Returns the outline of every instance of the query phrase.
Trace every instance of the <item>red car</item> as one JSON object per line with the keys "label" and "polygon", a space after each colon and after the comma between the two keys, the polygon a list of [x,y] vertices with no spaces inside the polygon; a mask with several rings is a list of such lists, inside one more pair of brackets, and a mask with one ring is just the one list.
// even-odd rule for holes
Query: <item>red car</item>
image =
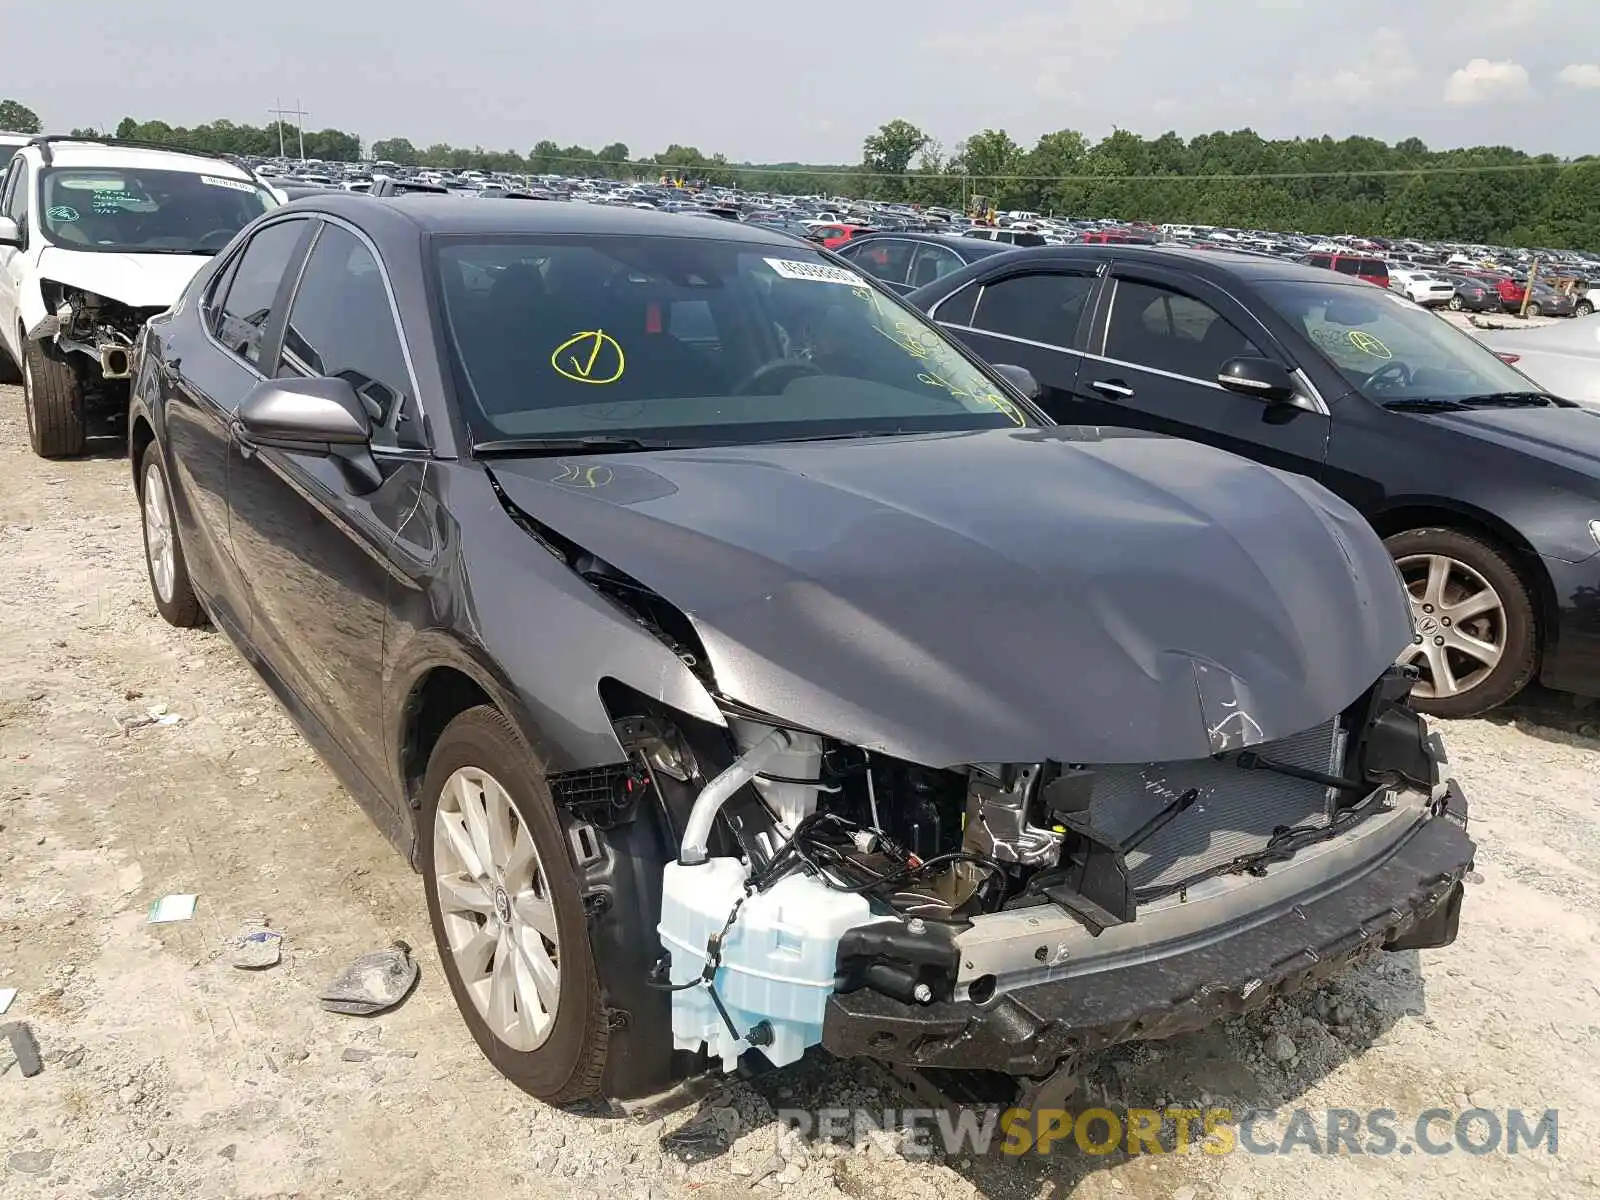
{"label": "red car", "polygon": [[852,238],[873,232],[872,228],[865,226],[840,223],[814,226],[808,235],[810,239],[820,242],[826,248],[835,249],[848,243]]}
{"label": "red car", "polygon": [[1385,260],[1365,255],[1336,253],[1313,253],[1303,260],[1309,265],[1335,271],[1339,273],[1354,276],[1377,286],[1387,288],[1390,282]]}

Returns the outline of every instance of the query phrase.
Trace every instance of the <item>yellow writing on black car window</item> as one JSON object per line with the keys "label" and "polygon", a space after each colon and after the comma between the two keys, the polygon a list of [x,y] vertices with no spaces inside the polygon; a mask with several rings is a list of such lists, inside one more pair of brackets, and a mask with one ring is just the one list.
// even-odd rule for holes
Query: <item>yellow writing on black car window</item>
{"label": "yellow writing on black car window", "polygon": [[595,488],[604,487],[613,481],[614,473],[610,467],[603,465],[593,465],[583,466],[578,464],[563,462],[553,482],[570,487]]}
{"label": "yellow writing on black car window", "polygon": [[1346,335],[1350,344],[1363,353],[1375,357],[1383,359],[1393,359],[1393,354],[1383,341],[1374,335],[1360,330],[1352,330]]}
{"label": "yellow writing on black car window", "polygon": [[969,394],[931,370],[917,375],[917,381],[929,386],[945,389],[952,397],[964,397]]}
{"label": "yellow writing on black car window", "polygon": [[552,367],[561,376],[572,381],[589,384],[611,384],[621,378],[625,369],[625,357],[623,349],[615,339],[601,329],[578,332],[555,348],[551,356]]}
{"label": "yellow writing on black car window", "polygon": [[997,393],[990,392],[976,397],[979,401],[990,405],[1018,426],[1026,426],[1026,419],[1018,407],[1009,399]]}

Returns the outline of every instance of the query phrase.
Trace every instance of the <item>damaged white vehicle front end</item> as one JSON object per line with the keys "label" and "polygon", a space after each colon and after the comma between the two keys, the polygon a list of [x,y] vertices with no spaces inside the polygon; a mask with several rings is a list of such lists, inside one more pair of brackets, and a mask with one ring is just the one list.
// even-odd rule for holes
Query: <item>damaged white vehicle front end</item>
{"label": "damaged white vehicle front end", "polygon": [[206,259],[190,255],[167,257],[131,254],[82,253],[49,246],[40,255],[36,285],[22,293],[20,307],[25,339],[50,343],[60,356],[81,355],[88,361],[74,365],[94,369],[104,380],[126,380],[132,376],[138,337],[146,321],[170,308]]}

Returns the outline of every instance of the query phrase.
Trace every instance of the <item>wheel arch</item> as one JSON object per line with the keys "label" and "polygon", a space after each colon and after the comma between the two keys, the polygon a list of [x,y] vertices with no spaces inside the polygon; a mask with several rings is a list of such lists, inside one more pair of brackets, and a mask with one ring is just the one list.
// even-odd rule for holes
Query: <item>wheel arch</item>
{"label": "wheel arch", "polygon": [[1552,581],[1537,551],[1526,537],[1505,519],[1482,509],[1436,498],[1412,497],[1401,499],[1368,518],[1382,539],[1408,530],[1430,527],[1448,528],[1490,543],[1506,552],[1513,566],[1530,589],[1537,626],[1535,632],[1536,651],[1542,659],[1546,646],[1553,646],[1559,626],[1559,601]]}
{"label": "wheel arch", "polygon": [[143,413],[138,413],[129,424],[129,466],[133,476],[135,494],[139,497],[142,484],[141,466],[146,450],[156,441],[156,433],[150,421]]}

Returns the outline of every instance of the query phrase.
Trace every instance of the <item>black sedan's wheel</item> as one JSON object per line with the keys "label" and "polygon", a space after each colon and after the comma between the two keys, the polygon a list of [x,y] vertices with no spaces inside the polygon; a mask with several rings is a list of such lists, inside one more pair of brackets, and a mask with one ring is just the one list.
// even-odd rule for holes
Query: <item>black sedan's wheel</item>
{"label": "black sedan's wheel", "polygon": [[1485,541],[1445,527],[1408,530],[1385,540],[1409,592],[1413,623],[1413,644],[1398,661],[1418,667],[1422,676],[1412,694],[1418,710],[1444,717],[1466,717],[1481,714],[1509,700],[1531,680],[1537,662],[1537,626],[1528,587],[1501,551]]}
{"label": "black sedan's wheel", "polygon": [[605,1063],[608,1037],[584,912],[563,829],[541,770],[506,719],[489,707],[478,707],[459,715],[446,727],[429,761],[419,815],[420,855],[430,919],[449,987],[476,1043],[497,1069],[529,1094],[553,1104],[568,1104],[596,1094]]}
{"label": "black sedan's wheel", "polygon": [[205,614],[191,583],[173,515],[170,492],[157,448],[153,442],[144,451],[139,468],[139,496],[147,569],[154,600],[159,613],[171,625],[183,628],[195,627],[205,622]]}
{"label": "black sedan's wheel", "polygon": [[1538,317],[1543,315],[1542,306],[1537,302],[1530,302],[1527,307],[1526,311],[1526,315],[1530,317]]}
{"label": "black sedan's wheel", "polygon": [[1574,309],[1575,316],[1588,316],[1593,314],[1594,310],[1594,306],[1593,302],[1587,299],[1581,299],[1576,302]]}
{"label": "black sedan's wheel", "polygon": [[1448,301],[1448,307],[1454,311],[1461,311],[1465,306],[1463,298],[1458,294],[1453,294]]}

